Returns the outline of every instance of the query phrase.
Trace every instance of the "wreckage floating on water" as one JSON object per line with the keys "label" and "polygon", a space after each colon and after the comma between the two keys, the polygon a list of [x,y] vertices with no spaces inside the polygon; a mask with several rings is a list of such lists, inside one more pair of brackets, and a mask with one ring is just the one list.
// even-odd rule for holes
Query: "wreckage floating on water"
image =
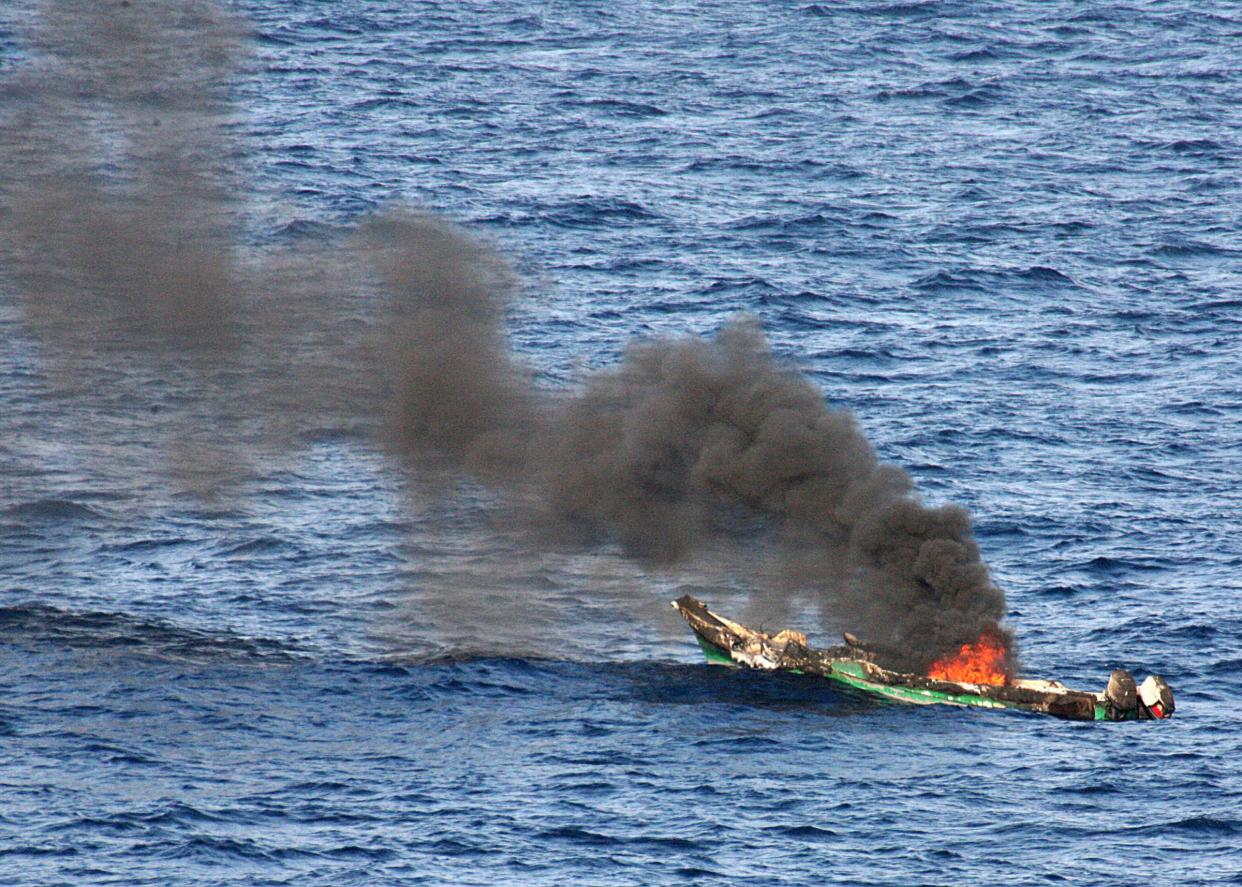
{"label": "wreckage floating on water", "polygon": [[686,594],[672,603],[693,630],[710,663],[819,676],[880,697],[918,704],[938,704],[1026,710],[1073,720],[1149,720],[1170,718],[1175,710],[1171,688],[1160,676],[1150,676],[1138,687],[1130,673],[1120,669],[1114,671],[1104,692],[1074,691],[1054,680],[1007,679],[999,683],[978,683],[898,672],[882,666],[883,652],[846,633],[844,645],[821,649],[811,648],[800,632],[786,630],[773,634],[753,630],[714,613],[697,599]]}

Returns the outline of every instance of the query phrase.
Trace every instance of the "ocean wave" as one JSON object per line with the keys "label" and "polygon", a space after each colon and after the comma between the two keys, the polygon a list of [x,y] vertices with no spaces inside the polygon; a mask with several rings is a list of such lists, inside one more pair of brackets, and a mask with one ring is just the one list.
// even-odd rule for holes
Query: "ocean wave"
{"label": "ocean wave", "polygon": [[307,653],[285,641],[183,627],[170,621],[115,612],[70,610],[38,602],[0,607],[0,629],[8,643],[42,648],[48,645],[61,646],[79,650],[123,650],[132,655],[179,661],[279,664],[305,660]]}
{"label": "ocean wave", "polygon": [[104,513],[90,506],[72,500],[51,498],[30,501],[9,506],[0,512],[0,516],[20,523],[31,524],[86,522],[98,522],[106,519]]}

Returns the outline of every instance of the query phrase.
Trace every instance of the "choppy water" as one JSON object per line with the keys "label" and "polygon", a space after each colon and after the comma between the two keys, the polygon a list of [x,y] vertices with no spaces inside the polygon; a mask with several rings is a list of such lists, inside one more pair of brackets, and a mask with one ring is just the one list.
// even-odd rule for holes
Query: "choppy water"
{"label": "choppy water", "polygon": [[[613,361],[634,336],[714,331],[737,310],[758,314],[780,353],[798,363],[834,402],[854,409],[883,458],[911,469],[927,499],[969,505],[1031,673],[1095,688],[1115,665],[1164,673],[1177,692],[1178,716],[1166,724],[1079,725],[1020,715],[872,704],[805,680],[709,669],[665,601],[686,589],[740,613],[747,589],[711,571],[651,574],[605,550],[534,556],[480,519],[485,493],[410,507],[392,466],[350,428],[316,428],[287,463],[258,472],[238,497],[207,502],[125,467],[157,461],[152,407],[184,393],[117,360],[99,366],[100,385],[119,380],[140,396],[108,399],[66,389],[9,287],[0,296],[0,879],[6,883],[737,883],[812,884],[1242,883],[1242,719],[1237,712],[1242,663],[1242,217],[1242,76],[1236,63],[1242,20],[1234,3],[494,3],[250,2],[239,5],[257,29],[255,61],[235,85],[248,238],[255,247],[325,237],[394,199],[442,211],[491,238],[533,282],[509,317],[514,346],[551,388]],[[28,9],[0,13],[0,77],[27,63]],[[472,600],[463,619],[444,609]]]}

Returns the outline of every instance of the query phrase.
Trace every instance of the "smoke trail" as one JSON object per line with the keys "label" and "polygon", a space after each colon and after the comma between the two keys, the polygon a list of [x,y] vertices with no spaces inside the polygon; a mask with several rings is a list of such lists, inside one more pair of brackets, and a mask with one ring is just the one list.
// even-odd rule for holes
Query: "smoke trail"
{"label": "smoke trail", "polygon": [[[612,543],[651,569],[690,562],[704,554],[755,567],[755,595],[812,602],[829,618],[906,652],[914,669],[995,627],[1005,614],[1004,598],[983,564],[964,509],[922,505],[906,472],[880,462],[851,413],[828,407],[814,385],[774,359],[756,320],[739,317],[712,339],[660,339],[631,345],[619,366],[589,377],[577,392],[542,393],[506,346],[502,320],[517,279],[496,251],[432,216],[392,211],[362,225],[346,242],[247,259],[230,225],[240,196],[226,161],[237,153],[225,135],[227,79],[243,54],[242,27],[208,1],[103,4],[57,0],[46,5],[35,44],[40,61],[5,87],[15,109],[0,125],[0,146],[8,173],[0,182],[5,255],[29,322],[57,352],[60,372],[89,388],[112,359],[136,361],[136,374],[178,391],[177,406],[152,425],[176,477],[190,486],[236,480],[264,451],[285,448],[308,425],[347,424],[370,430],[418,484],[443,467],[475,478],[498,491],[516,534],[529,546]],[[116,400],[143,402],[143,392],[124,389]]]}
{"label": "smoke trail", "polygon": [[927,507],[919,501],[907,472],[879,461],[850,412],[830,409],[815,386],[774,359],[756,320],[743,317],[726,326],[715,339],[662,339],[630,346],[621,365],[588,378],[580,394],[539,398],[505,349],[500,326],[506,292],[493,255],[447,229],[438,230],[435,250],[427,252],[429,220],[393,220],[386,224],[387,245],[405,257],[401,273],[386,276],[415,307],[403,347],[389,352],[399,361],[397,433],[403,452],[434,453],[479,477],[503,485],[534,521],[557,520],[592,537],[617,540],[630,555],[654,565],[675,563],[705,548],[750,547],[759,529],[737,536],[738,517],[768,519],[766,554],[779,562],[792,592],[805,594],[827,613],[848,617],[871,637],[909,653],[908,666],[920,668],[998,625],[1005,614],[1005,600],[981,559],[967,512],[957,506]]}
{"label": "smoke trail", "polygon": [[241,50],[239,26],[206,1],[170,5],[122,3],[47,3],[34,42],[40,62],[8,87],[18,110],[0,131],[9,171],[2,192],[15,221],[8,227],[29,308],[62,335],[109,323],[127,327],[129,344],[142,337],[152,346],[228,348],[231,341],[229,300],[235,274],[225,217],[231,202],[221,161],[231,153],[220,124],[228,109],[222,93]]}
{"label": "smoke trail", "polygon": [[485,477],[519,476],[528,439],[534,426],[537,401],[525,370],[513,360],[505,345],[502,326],[505,301],[512,293],[517,279],[498,253],[433,216],[392,212],[361,227],[355,247],[377,270],[389,299],[383,326],[387,333],[377,350],[384,376],[392,393],[386,424],[389,441],[415,470],[426,455],[441,454],[467,470]]}
{"label": "smoke trail", "polygon": [[[4,173],[0,178],[0,253],[26,317],[51,356],[57,386],[87,392],[108,418],[124,413],[158,387],[177,393],[148,411],[149,434],[160,439],[168,470],[187,487],[207,491],[238,475],[245,458],[215,429],[226,424],[238,393],[224,390],[219,378],[240,356],[242,331],[236,297],[240,288],[234,236],[229,229],[235,191],[227,165],[236,152],[225,135],[228,79],[244,54],[241,24],[205,0],[171,4],[58,0],[42,4],[30,42],[33,59],[4,82],[0,138]],[[127,376],[116,371],[123,362],[137,370]]]}
{"label": "smoke trail", "polygon": [[770,548],[793,585],[839,616],[847,615],[872,637],[931,660],[995,625],[1005,614],[1003,594],[991,581],[972,540],[968,515],[957,507],[929,508],[919,502],[906,472],[880,462],[850,412],[828,408],[815,386],[774,360],[755,320],[744,317],[724,329],[715,341],[663,340],[632,348],[620,368],[590,382],[583,397],[566,408],[555,425],[557,444],[540,449],[554,457],[543,469],[557,508],[607,525],[639,553],[667,559],[718,535],[722,508],[739,506],[779,519],[784,539]]}

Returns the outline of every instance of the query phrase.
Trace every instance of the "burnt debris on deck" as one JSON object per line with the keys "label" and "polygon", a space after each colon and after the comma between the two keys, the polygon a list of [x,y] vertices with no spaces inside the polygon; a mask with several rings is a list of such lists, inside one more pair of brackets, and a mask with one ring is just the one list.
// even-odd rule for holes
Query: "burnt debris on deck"
{"label": "burnt debris on deck", "polygon": [[804,633],[788,629],[773,633],[754,630],[710,611],[702,602],[686,594],[672,603],[694,632],[710,661],[767,670],[787,671],[830,679],[886,698],[922,704],[938,703],[1027,710],[1075,720],[1147,720],[1171,718],[1174,708],[1171,690],[1160,676],[1150,676],[1139,688],[1130,674],[1120,669],[1114,672],[1104,693],[1077,691],[1051,680],[1011,679],[1002,684],[973,683],[944,680],[899,670],[901,654],[844,634],[845,644],[824,648],[811,648]]}

